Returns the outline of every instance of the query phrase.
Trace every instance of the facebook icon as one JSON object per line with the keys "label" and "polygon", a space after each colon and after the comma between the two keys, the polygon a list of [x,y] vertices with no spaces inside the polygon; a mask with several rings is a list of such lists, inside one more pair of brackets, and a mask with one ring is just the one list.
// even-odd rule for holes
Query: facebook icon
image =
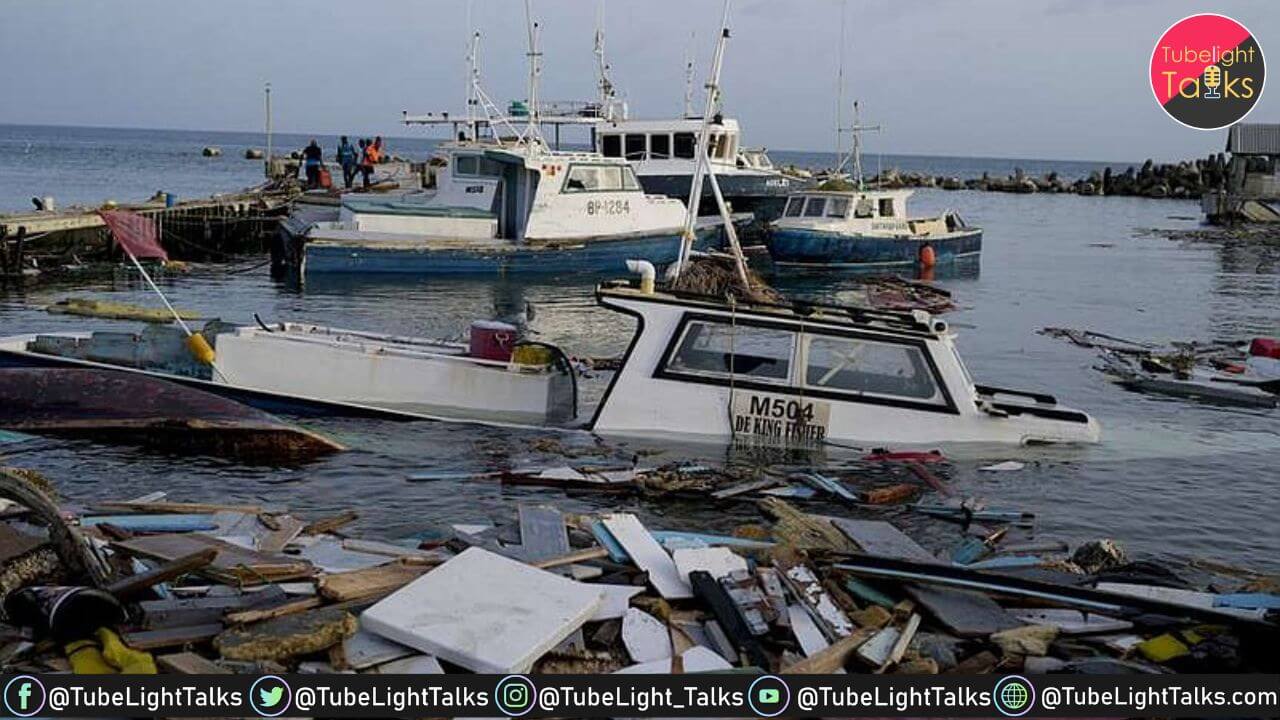
{"label": "facebook icon", "polygon": [[36,714],[44,707],[45,697],[45,689],[38,679],[29,675],[20,675],[12,679],[6,684],[3,694],[4,704],[11,715],[19,717],[28,717]]}

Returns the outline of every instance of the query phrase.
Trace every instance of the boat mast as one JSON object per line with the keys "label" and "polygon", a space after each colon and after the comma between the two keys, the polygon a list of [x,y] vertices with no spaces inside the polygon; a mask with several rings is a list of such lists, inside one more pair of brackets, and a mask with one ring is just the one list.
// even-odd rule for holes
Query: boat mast
{"label": "boat mast", "polygon": [[479,81],[478,58],[478,49],[480,37],[480,33],[474,29],[472,18],[472,1],[468,0],[466,11],[466,20],[468,36],[466,61],[467,65],[467,74],[465,91],[468,132],[472,141],[478,140],[478,120],[476,111],[479,103],[477,92]]}
{"label": "boat mast", "polygon": [[538,40],[541,26],[533,20],[532,7],[532,0],[525,0],[526,18],[528,30],[529,50],[527,54],[529,59],[528,100],[528,116],[529,124],[525,138],[528,155],[533,153],[535,144],[540,146],[545,145],[540,133],[540,116],[538,96],[538,86],[541,68],[541,54],[538,48]]}
{"label": "boat mast", "polygon": [[600,111],[605,120],[614,120],[616,89],[608,76],[610,68],[606,60],[604,40],[604,2],[601,0],[598,6],[597,11],[594,51],[597,63],[597,82]]}
{"label": "boat mast", "polygon": [[272,180],[272,166],[271,168],[273,136],[272,119],[271,94],[271,84],[268,80],[264,85],[265,103],[265,130],[266,152],[265,173],[268,180]]}
{"label": "boat mast", "polygon": [[746,264],[728,208],[723,198],[708,152],[711,123],[720,101],[720,81],[724,53],[730,33],[728,23],[731,0],[725,0],[720,33],[713,57],[711,72],[706,87],[706,99],[699,137],[695,168],[680,251],[673,275],[678,278],[687,262],[696,238],[695,229],[704,180],[709,180],[733,255],[737,272],[744,289],[751,286],[746,270]]}
{"label": "boat mast", "polygon": [[847,0],[842,0],[841,7],[841,15],[837,78],[836,121],[836,154],[837,166],[836,173],[838,174],[848,160],[841,156],[843,152],[843,100],[845,88],[844,68],[845,60],[846,30],[846,20]]}
{"label": "boat mast", "polygon": [[695,76],[693,50],[696,40],[696,32],[691,32],[689,45],[686,50],[685,87],[683,113],[682,117],[688,118],[693,116],[693,106],[694,84]]}

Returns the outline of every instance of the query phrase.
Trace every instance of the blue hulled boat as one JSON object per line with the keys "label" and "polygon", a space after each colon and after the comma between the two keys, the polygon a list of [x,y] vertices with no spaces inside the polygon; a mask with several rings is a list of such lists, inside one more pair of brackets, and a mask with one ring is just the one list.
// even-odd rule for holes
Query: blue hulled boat
{"label": "blue hulled boat", "polygon": [[906,212],[906,202],[912,190],[878,190],[816,191],[797,192],[790,196],[783,214],[770,228],[769,249],[776,266],[813,269],[931,266],[979,256],[982,246],[982,229],[968,225],[954,210],[935,217],[910,219]]}

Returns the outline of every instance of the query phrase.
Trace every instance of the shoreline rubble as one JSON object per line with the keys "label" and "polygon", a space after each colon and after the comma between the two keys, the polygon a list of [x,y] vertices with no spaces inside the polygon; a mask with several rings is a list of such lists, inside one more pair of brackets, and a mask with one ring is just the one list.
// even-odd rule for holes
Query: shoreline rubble
{"label": "shoreline rubble", "polygon": [[[7,671],[81,671],[108,646],[127,649],[131,669],[179,673],[268,672],[669,672],[680,658],[683,671],[955,673],[1019,672],[1275,672],[1279,578],[1206,562],[1200,571],[1215,572],[1213,585],[1195,588],[1161,565],[1131,560],[1111,541],[1088,542],[1074,549],[1036,537],[1023,516],[981,516],[977,504],[951,504],[957,516],[946,519],[957,547],[935,555],[890,523],[844,502],[860,481],[844,473],[821,482],[839,517],[768,496],[754,498],[763,519],[724,537],[680,530],[654,531],[628,511],[564,514],[553,505],[520,504],[517,518],[487,526],[452,525],[399,542],[362,541],[344,531],[357,516],[353,511],[308,522],[279,507],[173,502],[160,493],[129,501],[59,506],[49,488],[6,469],[0,472],[0,533],[7,537],[0,575],[9,594],[0,626],[0,665]],[[73,623],[48,614],[36,599],[70,592],[97,593],[99,601]],[[432,619],[410,610],[433,606]]]}

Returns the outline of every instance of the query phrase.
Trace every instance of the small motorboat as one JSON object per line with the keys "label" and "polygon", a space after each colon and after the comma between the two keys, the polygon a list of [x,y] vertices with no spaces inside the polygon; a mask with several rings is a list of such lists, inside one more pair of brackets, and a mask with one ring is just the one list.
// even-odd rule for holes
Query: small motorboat
{"label": "small motorboat", "polygon": [[314,432],[284,422],[264,412],[219,396],[153,377],[114,370],[79,368],[0,368],[0,428],[32,434],[77,437],[142,445],[159,450],[189,452],[243,460],[272,462],[304,460],[345,449],[341,444]]}
{"label": "small motorboat", "polygon": [[924,311],[898,312],[809,303],[776,304],[739,301],[652,288],[651,277],[637,284],[621,281],[600,285],[595,294],[600,305],[636,318],[638,329],[596,412],[591,429],[598,434],[797,446],[844,444],[866,447],[947,443],[1094,443],[1100,440],[1099,423],[1085,413],[1062,406],[1050,395],[975,384],[956,351],[955,336],[946,322]]}
{"label": "small motorboat", "polygon": [[948,211],[936,217],[910,218],[906,206],[911,190],[856,189],[852,190],[814,190],[795,193],[790,196],[782,216],[770,225],[768,248],[776,266],[783,268],[814,270],[931,266],[979,256],[982,246],[982,229],[968,225],[956,211]]}
{"label": "small motorboat", "polygon": [[487,421],[539,425],[564,423],[576,415],[576,380],[567,357],[555,346],[519,341],[515,326],[483,322],[474,324],[467,344],[291,323],[243,327],[211,320],[200,333],[217,354],[213,366],[198,361],[187,349],[186,338],[179,328],[155,325],[139,333],[107,332],[23,335],[0,338],[0,366],[71,366],[118,370],[167,379],[271,411],[303,415],[366,416],[405,420],[435,419]]}

